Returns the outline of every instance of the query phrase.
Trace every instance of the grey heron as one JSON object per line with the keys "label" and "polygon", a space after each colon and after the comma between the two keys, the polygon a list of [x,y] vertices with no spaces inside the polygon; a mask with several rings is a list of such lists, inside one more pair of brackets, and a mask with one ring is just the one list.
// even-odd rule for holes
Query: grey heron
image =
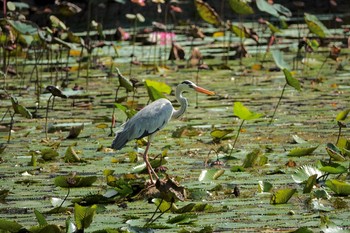
{"label": "grey heron", "polygon": [[147,154],[153,137],[155,133],[165,127],[166,124],[172,119],[179,118],[186,110],[188,106],[188,100],[181,94],[186,91],[193,90],[210,95],[214,95],[215,93],[198,86],[191,81],[185,80],[176,87],[175,95],[177,100],[181,105],[179,109],[175,110],[170,101],[164,98],[159,99],[151,103],[142,109],[129,120],[123,124],[116,134],[115,138],[112,143],[112,148],[118,150],[122,148],[130,141],[136,139],[140,139],[147,136],[149,137],[146,148],[144,152],[143,157],[145,163],[150,177],[151,183],[154,184],[152,173],[158,180],[157,174],[154,171],[148,159]]}

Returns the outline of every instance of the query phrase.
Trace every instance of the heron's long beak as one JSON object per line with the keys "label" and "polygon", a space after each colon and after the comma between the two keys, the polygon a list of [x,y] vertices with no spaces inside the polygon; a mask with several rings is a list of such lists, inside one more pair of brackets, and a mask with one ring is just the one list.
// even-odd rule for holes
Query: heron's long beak
{"label": "heron's long beak", "polygon": [[209,95],[215,95],[215,92],[210,91],[201,87],[197,87],[199,86],[193,88],[198,92],[199,92]]}

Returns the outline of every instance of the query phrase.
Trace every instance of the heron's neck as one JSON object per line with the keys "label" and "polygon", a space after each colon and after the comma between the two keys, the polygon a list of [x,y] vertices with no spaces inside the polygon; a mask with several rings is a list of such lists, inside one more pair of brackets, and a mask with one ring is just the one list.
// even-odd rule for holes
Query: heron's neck
{"label": "heron's neck", "polygon": [[178,90],[177,88],[176,93],[176,98],[177,100],[180,104],[180,108],[176,110],[174,110],[174,112],[172,116],[174,118],[178,118],[184,114],[187,108],[188,104],[187,100],[186,98],[182,96],[182,90]]}

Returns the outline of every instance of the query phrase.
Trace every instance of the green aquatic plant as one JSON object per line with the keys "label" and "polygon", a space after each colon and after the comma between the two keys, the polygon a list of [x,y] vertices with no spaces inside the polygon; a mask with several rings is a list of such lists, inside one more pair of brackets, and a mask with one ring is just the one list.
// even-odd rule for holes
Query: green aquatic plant
{"label": "green aquatic plant", "polygon": [[230,157],[232,153],[234,148],[237,141],[242,128],[245,121],[248,121],[258,119],[263,115],[259,113],[252,112],[245,106],[240,102],[235,102],[233,106],[233,111],[234,115],[238,117],[241,121],[241,123],[237,132],[234,143],[233,142],[232,148],[230,152]]}
{"label": "green aquatic plant", "polygon": [[301,91],[301,86],[299,81],[295,78],[293,76],[291,72],[288,64],[284,61],[283,57],[283,53],[279,50],[274,50],[272,51],[271,51],[275,62],[276,64],[283,72],[285,79],[286,82],[282,89],[282,91],[270,120],[269,123],[270,124],[273,122],[277,109],[283,97],[284,92],[287,86],[291,86],[292,87],[298,91]]}
{"label": "green aquatic plant", "polygon": [[[13,110],[13,114],[9,109],[8,111],[10,115],[11,119],[9,131],[7,143],[9,143],[11,139],[11,135],[12,129],[14,125],[14,118],[15,114],[18,114],[28,119],[32,119],[33,118],[32,114],[26,107],[19,103],[16,97],[12,96],[10,96]],[[2,116],[5,117],[5,116],[6,115]]]}
{"label": "green aquatic plant", "polygon": [[[66,98],[68,98],[61,90],[54,86],[50,85],[45,88],[51,93],[51,94],[47,101],[46,111],[45,120],[45,135],[47,140],[48,138],[48,117],[49,107],[51,99],[52,97],[53,99],[53,105],[54,103],[55,97]],[[53,110],[53,106],[52,104],[52,108]]]}

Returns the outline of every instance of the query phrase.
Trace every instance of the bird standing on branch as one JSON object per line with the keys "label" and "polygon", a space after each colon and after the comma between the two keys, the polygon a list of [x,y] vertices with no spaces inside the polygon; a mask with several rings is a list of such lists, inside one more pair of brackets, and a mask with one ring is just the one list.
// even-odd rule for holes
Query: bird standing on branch
{"label": "bird standing on branch", "polygon": [[154,171],[148,159],[148,155],[147,154],[153,137],[156,132],[165,127],[166,124],[173,118],[179,118],[186,110],[188,106],[188,102],[186,98],[182,96],[182,93],[189,90],[193,90],[210,95],[214,95],[215,93],[200,87],[190,81],[184,81],[176,87],[176,91],[175,93],[177,101],[180,103],[181,107],[177,110],[174,109],[171,103],[168,99],[162,98],[155,101],[143,108],[128,121],[121,126],[121,129],[116,132],[116,136],[112,143],[112,148],[118,150],[122,148],[130,141],[134,139],[140,139],[147,136],[149,137],[147,145],[143,156],[150,178],[152,184],[154,184],[153,175],[158,179],[157,175]]}

